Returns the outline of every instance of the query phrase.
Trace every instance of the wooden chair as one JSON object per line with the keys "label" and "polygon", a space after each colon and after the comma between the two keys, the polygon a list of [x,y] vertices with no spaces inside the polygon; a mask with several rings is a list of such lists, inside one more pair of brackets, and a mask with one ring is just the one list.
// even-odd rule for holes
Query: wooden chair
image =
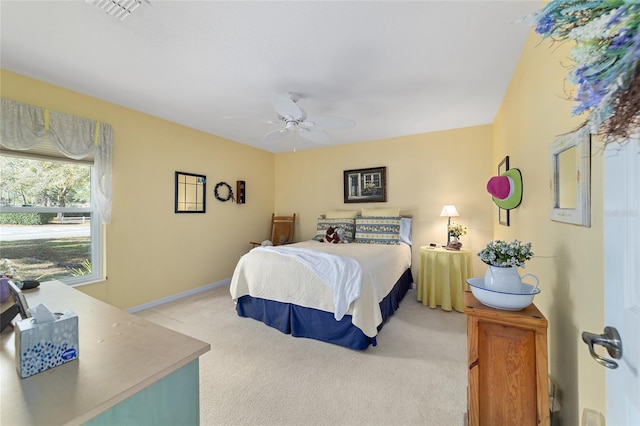
{"label": "wooden chair", "polygon": [[[272,213],[271,226],[271,235],[270,240],[274,246],[293,243],[294,241],[294,236],[296,215],[295,213],[291,216],[276,216]],[[261,245],[261,242],[250,242],[254,247]]]}

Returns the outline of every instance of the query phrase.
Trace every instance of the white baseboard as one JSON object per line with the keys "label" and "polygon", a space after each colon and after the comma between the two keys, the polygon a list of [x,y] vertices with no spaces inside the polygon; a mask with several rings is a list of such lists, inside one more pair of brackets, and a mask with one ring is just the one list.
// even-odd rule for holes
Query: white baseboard
{"label": "white baseboard", "polygon": [[206,291],[219,287],[230,284],[231,280],[230,278],[225,280],[203,286],[160,299],[147,303],[129,308],[125,309],[125,311],[132,314],[140,311],[148,309],[170,302]]}

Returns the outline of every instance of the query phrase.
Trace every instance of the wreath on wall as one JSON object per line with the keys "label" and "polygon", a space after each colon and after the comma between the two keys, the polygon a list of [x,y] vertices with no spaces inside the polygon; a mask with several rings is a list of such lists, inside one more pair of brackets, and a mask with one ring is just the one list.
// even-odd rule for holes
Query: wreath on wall
{"label": "wreath on wall", "polygon": [[622,142],[640,130],[640,42],[640,2],[636,0],[552,0],[534,15],[535,31],[545,38],[562,42],[569,41],[575,43],[570,54],[574,64],[569,71],[568,79],[578,86],[574,100],[579,103],[572,110],[573,115],[588,114],[580,130],[600,134],[605,144],[612,142]]}
{"label": "wreath on wall", "polygon": [[[217,200],[224,202],[231,200],[234,200],[233,192],[231,186],[225,182],[220,182],[218,183],[217,183],[214,189],[214,195]],[[226,188],[227,190],[227,196],[225,197],[221,196],[219,192],[220,187]]]}

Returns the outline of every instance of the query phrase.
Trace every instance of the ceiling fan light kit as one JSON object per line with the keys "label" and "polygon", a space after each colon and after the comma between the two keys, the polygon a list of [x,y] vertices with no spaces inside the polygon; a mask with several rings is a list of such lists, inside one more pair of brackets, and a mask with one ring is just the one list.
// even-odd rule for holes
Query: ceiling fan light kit
{"label": "ceiling fan light kit", "polygon": [[273,143],[292,132],[296,133],[301,137],[312,142],[322,144],[327,144],[331,142],[331,137],[325,130],[331,130],[346,129],[354,127],[355,123],[351,120],[345,118],[332,116],[314,116],[308,117],[305,111],[296,104],[300,97],[299,93],[293,92],[289,92],[287,96],[279,94],[275,95],[271,98],[271,103],[278,115],[279,120],[284,123],[284,128],[282,129],[269,132],[263,136],[262,143]]}

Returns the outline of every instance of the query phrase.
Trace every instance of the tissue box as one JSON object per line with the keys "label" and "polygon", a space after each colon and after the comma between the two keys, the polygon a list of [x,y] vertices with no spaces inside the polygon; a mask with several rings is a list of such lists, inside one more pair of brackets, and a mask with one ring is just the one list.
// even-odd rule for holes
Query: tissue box
{"label": "tissue box", "polygon": [[61,314],[55,314],[59,317],[53,321],[41,324],[35,323],[33,318],[22,319],[15,323],[15,341],[16,367],[21,377],[25,378],[78,358],[79,354],[78,321],[77,315],[70,309]]}

